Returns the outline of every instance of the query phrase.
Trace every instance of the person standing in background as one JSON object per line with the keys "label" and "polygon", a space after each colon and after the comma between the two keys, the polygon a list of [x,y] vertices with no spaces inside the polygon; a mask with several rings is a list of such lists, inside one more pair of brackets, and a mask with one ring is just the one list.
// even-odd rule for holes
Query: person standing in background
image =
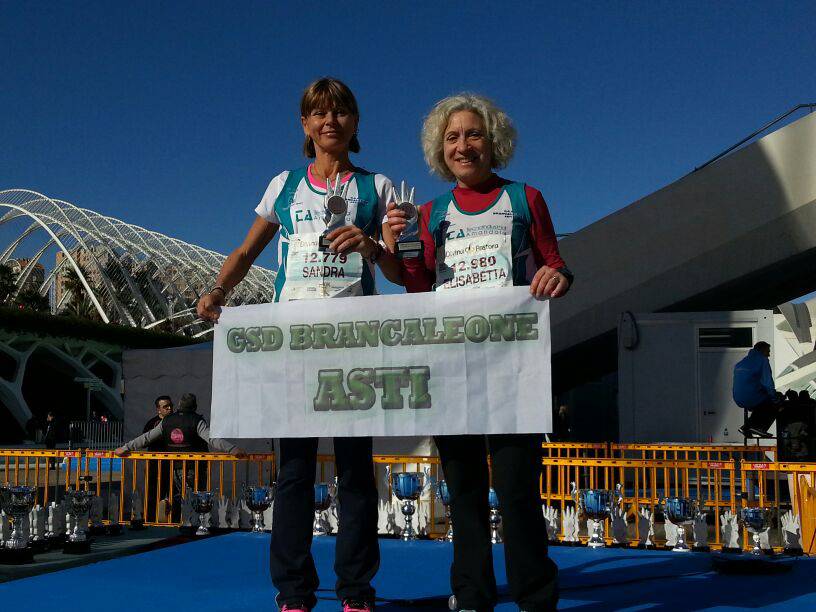
{"label": "person standing in background", "polygon": [[[173,412],[173,403],[170,397],[166,395],[163,395],[156,398],[154,403],[157,413],[147,421],[143,429],[143,433],[146,433],[155,428],[162,420]],[[149,447],[148,450],[160,451],[165,450],[162,444],[156,444],[155,447]]]}
{"label": "person standing in background", "polygon": [[44,434],[45,449],[55,449],[57,442],[57,428],[58,426],[54,411],[48,411],[46,419],[46,426]]}
{"label": "person standing in background", "polygon": [[[158,504],[153,502],[158,498],[169,504],[169,493],[171,473],[169,462],[164,462],[164,469],[159,474],[159,460],[148,460],[148,486],[147,490],[148,504],[146,516],[148,522],[156,521],[158,517]],[[158,426],[161,421],[173,412],[173,401],[168,395],[161,395],[155,399],[154,403],[157,414],[147,421],[142,432],[146,433]],[[162,439],[149,443],[145,450],[152,452],[163,452],[167,450]]]}

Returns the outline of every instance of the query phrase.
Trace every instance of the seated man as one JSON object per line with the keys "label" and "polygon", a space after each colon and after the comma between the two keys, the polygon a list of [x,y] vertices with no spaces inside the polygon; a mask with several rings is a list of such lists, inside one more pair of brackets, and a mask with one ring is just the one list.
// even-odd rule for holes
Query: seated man
{"label": "seated man", "polygon": [[747,356],[737,363],[734,368],[732,392],[735,403],[750,412],[748,420],[739,430],[745,437],[773,437],[767,430],[774,422],[782,405],[777,399],[777,394],[775,389],[769,360],[770,354],[770,345],[766,342],[760,341],[748,352]]}

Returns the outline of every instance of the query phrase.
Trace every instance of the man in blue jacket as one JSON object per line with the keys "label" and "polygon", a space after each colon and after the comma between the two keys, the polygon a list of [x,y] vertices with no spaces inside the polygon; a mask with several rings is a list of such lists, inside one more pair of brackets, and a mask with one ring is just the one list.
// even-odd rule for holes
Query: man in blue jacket
{"label": "man in blue jacket", "polygon": [[760,341],[748,352],[747,356],[737,363],[734,368],[732,392],[734,400],[737,405],[750,411],[750,415],[745,425],[739,428],[740,433],[748,437],[773,437],[767,430],[773,423],[777,416],[779,409],[779,404],[776,399],[776,392],[769,360],[770,354],[770,345],[766,342]]}

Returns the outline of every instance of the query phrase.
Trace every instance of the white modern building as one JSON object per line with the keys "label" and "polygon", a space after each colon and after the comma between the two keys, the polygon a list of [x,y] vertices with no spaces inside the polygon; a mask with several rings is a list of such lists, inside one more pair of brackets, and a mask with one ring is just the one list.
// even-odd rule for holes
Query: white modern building
{"label": "white modern building", "polygon": [[[15,261],[26,261],[15,277],[15,292],[19,292],[33,277],[41,276],[36,288],[42,296],[50,296],[52,314],[60,314],[66,310],[87,307],[85,314],[92,314],[101,321],[148,329],[158,328],[190,336],[200,336],[209,333],[211,325],[195,318],[195,305],[201,294],[213,285],[225,255],[31,191],[14,189],[0,192],[0,265]],[[244,281],[229,297],[229,305],[272,301],[274,294],[274,272],[254,265]]]}
{"label": "white modern building", "polygon": [[[716,383],[702,374],[710,347],[695,349],[695,329],[716,326],[747,311],[779,311],[782,319],[754,320],[758,340],[772,336],[778,388],[806,388],[816,373],[812,306],[787,304],[816,290],[816,114],[811,113],[562,239],[559,249],[577,278],[568,296],[552,304],[553,348],[553,381],[558,402],[569,406],[577,437],[601,440],[614,439],[633,430],[619,419],[630,419],[630,412],[618,414],[617,405],[630,392],[618,387],[618,372],[626,380],[619,357],[618,328],[622,313],[636,313],[646,345],[640,351],[651,351],[649,372],[689,369],[690,376],[658,393],[652,385],[636,394],[682,395],[690,420],[683,425],[684,436],[670,439],[706,439],[726,427],[701,425],[706,402],[691,394],[695,375],[706,388]],[[650,345],[654,328],[675,323],[685,345]],[[651,410],[655,419],[665,422],[672,409],[656,403]],[[730,396],[730,383],[716,393]],[[719,324],[712,312],[726,312]],[[653,431],[646,438],[668,439]],[[662,318],[647,313],[671,313]],[[637,403],[624,410],[640,410]]]}

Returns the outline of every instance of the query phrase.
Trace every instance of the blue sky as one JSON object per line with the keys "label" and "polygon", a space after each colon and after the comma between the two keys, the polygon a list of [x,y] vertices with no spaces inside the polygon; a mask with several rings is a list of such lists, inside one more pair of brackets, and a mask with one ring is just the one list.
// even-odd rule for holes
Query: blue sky
{"label": "blue sky", "polygon": [[[814,2],[601,2],[579,3],[460,2],[379,3],[187,2],[0,2],[0,135],[0,188],[27,188],[225,253],[236,247],[253,218],[253,209],[272,175],[302,164],[298,103],[302,90],[312,79],[329,74],[345,80],[356,93],[361,109],[359,165],[414,183],[421,199],[430,199],[448,187],[424,166],[418,138],[422,117],[436,100],[458,90],[474,90],[494,98],[513,118],[520,135],[515,159],[503,175],[536,185],[548,200],[557,231],[572,232],[666,185],[795,104],[816,100]],[[274,268],[274,253],[269,248],[257,262]]]}

